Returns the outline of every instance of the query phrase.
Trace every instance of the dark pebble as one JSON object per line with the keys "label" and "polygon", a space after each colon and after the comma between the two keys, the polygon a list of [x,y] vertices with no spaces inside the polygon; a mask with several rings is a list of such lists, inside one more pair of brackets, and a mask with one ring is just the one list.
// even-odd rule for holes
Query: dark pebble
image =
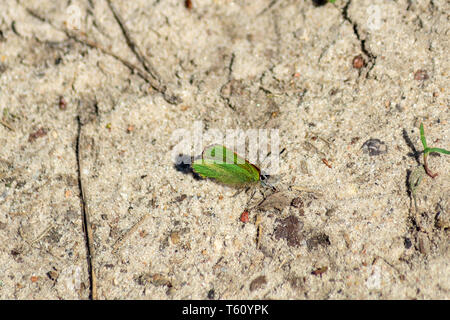
{"label": "dark pebble", "polygon": [[370,157],[371,156],[376,156],[387,153],[387,148],[386,144],[382,141],[378,139],[370,139],[365,142],[364,143],[361,148],[362,148],[364,153],[368,153]]}

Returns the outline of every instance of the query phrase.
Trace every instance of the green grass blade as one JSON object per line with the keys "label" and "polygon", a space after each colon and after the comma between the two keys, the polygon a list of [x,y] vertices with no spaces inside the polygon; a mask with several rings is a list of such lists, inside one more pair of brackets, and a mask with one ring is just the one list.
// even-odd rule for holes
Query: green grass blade
{"label": "green grass blade", "polygon": [[425,136],[423,123],[421,123],[420,126],[420,138],[422,142],[424,148],[424,152],[425,154],[425,150],[429,147],[427,147],[427,144]]}
{"label": "green grass blade", "polygon": [[434,153],[439,153],[448,154],[446,155],[450,154],[450,151],[448,150],[447,150],[440,148],[427,148],[427,153],[436,152]]}

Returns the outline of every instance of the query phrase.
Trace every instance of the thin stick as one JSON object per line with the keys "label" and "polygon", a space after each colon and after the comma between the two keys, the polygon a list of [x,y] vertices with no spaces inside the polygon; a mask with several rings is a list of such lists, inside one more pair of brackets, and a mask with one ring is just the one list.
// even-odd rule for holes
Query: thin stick
{"label": "thin stick", "polygon": [[1,124],[7,128],[12,131],[16,131],[15,130],[10,124],[5,121],[1,119],[0,120],[0,124]]}
{"label": "thin stick", "polygon": [[151,214],[147,213],[132,227],[122,236],[121,236],[118,238],[113,246],[113,253],[114,253],[122,246],[123,242],[131,236],[145,221],[149,216]]}
{"label": "thin stick", "polygon": [[294,185],[290,187],[292,188],[292,189],[303,192],[317,194],[322,197],[323,193],[317,190],[315,190],[311,189],[296,185]]}
{"label": "thin stick", "polygon": [[27,251],[31,249],[34,243],[38,242],[39,241],[53,228],[53,224],[52,224],[48,227],[39,235],[33,240],[30,241],[23,232],[22,229],[19,229],[19,233],[20,235],[28,245],[29,246]]}
{"label": "thin stick", "polygon": [[29,243],[30,245],[30,246],[39,241],[53,228],[53,224],[52,224],[44,230],[40,235]]}

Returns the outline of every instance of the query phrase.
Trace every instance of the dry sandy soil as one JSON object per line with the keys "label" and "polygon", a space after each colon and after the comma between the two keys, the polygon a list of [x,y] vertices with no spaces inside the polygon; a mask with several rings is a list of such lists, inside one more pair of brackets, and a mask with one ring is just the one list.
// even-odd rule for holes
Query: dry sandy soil
{"label": "dry sandy soil", "polygon": [[[418,127],[423,122],[430,146],[450,148],[449,116],[449,1],[443,0],[427,1],[337,0],[335,4],[315,6],[312,1],[290,0],[233,1],[225,0],[193,0],[189,9],[183,0],[139,0],[133,1],[79,0],[65,1],[35,0],[2,0],[0,10],[0,299],[450,299],[449,184],[450,156],[430,155],[428,164],[438,177],[424,176],[416,190],[417,208],[408,190],[408,178],[423,162]],[[198,180],[184,167],[173,165],[174,133],[179,129],[192,130],[195,121],[201,121],[204,129],[279,129],[281,151],[278,191],[250,210],[248,223],[242,216],[252,192],[240,192],[209,180]]]}

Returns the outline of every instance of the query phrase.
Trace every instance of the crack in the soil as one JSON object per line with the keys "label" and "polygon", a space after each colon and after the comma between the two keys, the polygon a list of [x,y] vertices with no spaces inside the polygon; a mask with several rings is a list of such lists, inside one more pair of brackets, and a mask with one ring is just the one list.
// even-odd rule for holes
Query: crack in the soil
{"label": "crack in the soil", "polygon": [[[137,51],[137,47],[129,36],[128,30],[126,29],[124,24],[120,25],[121,21],[118,17],[118,13],[116,11],[115,17],[120,27],[126,38],[127,44],[143,66],[144,70],[116,54],[110,50],[96,43],[78,35],[65,27],[59,27],[52,22],[35,11],[27,7],[22,5],[24,8],[30,15],[44,23],[48,24],[57,31],[65,33],[68,38],[92,48],[98,49],[105,54],[110,56],[121,62],[123,64],[149,84],[153,89],[161,94],[166,102],[177,105],[182,102],[181,97],[171,92],[168,88],[166,84],[163,84],[162,80],[153,73],[149,72],[149,62]],[[18,36],[22,37],[14,27],[15,32]]]}
{"label": "crack in the soil", "polygon": [[110,0],[106,1],[115,19],[121,30],[127,44],[130,49],[144,68],[153,79],[160,85],[162,81],[160,76],[150,61],[147,60],[137,45],[132,38],[130,32],[127,27],[123,18],[118,13]]}
{"label": "crack in the soil", "polygon": [[262,15],[263,15],[270,10],[277,4],[278,0],[272,0],[261,12],[256,15],[256,17],[258,17]]}
{"label": "crack in the soil", "polygon": [[235,54],[236,53],[232,52],[229,65],[228,66],[228,71],[227,82],[223,85],[221,86],[220,91],[219,93],[221,98],[225,101],[226,106],[228,107],[234,111],[236,111],[236,108],[231,104],[230,97],[226,97],[223,93],[223,91],[226,85],[228,85],[232,79],[233,66],[234,64],[235,58]]}
{"label": "crack in the soil", "polygon": [[352,1],[353,0],[348,0],[342,10],[342,16],[344,20],[348,22],[352,25],[354,33],[360,43],[361,51],[368,57],[370,65],[368,67],[366,75],[366,79],[369,78],[369,75],[371,71],[374,67],[376,63],[377,56],[376,56],[367,48],[366,43],[366,39],[361,39],[361,37],[358,28],[358,24],[351,19],[348,14],[348,9]]}
{"label": "crack in the soil", "polygon": [[138,45],[133,40],[124,20],[116,10],[111,1],[111,0],[106,1],[116,21],[120,28],[128,46],[148,74],[153,80],[148,79],[149,83],[158,91],[162,93],[164,98],[168,103],[173,104],[178,104],[182,102],[182,99],[178,96],[172,93],[164,83],[161,77],[158,73],[153,65],[144,55],[141,51]]}
{"label": "crack in the soil", "polygon": [[83,124],[79,115],[77,117],[77,130],[76,145],[75,149],[77,165],[78,181],[79,192],[82,211],[83,223],[83,229],[85,236],[85,241],[87,253],[87,261],[89,278],[90,286],[90,293],[89,298],[95,300],[97,299],[96,278],[93,266],[93,259],[94,255],[93,246],[93,239],[92,230],[90,222],[88,209],[85,196],[84,187],[82,182],[81,173],[81,158],[80,154],[81,136]]}
{"label": "crack in the soil", "polygon": [[229,73],[228,74],[228,81],[230,81],[232,77],[233,67],[235,59],[235,53],[233,52],[231,56],[230,61],[228,68]]}

